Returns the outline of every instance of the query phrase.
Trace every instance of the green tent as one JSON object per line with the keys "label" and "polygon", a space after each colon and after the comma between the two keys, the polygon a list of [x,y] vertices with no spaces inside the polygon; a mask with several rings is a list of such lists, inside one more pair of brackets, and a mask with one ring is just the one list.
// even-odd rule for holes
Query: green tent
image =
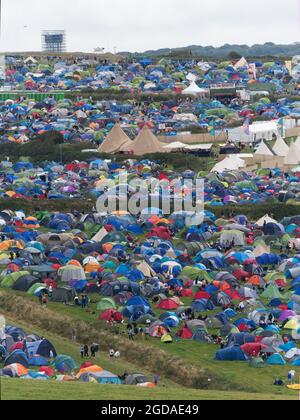
{"label": "green tent", "polygon": [[264,298],[272,300],[273,299],[282,299],[283,297],[279,290],[278,286],[276,284],[272,283],[271,283],[262,294],[261,297]]}
{"label": "green tent", "polygon": [[40,288],[44,288],[46,289],[47,287],[45,283],[35,283],[35,284],[31,286],[27,292],[28,294],[33,295],[35,294],[36,290]]}
{"label": "green tent", "polygon": [[30,275],[31,274],[27,271],[18,271],[20,272],[15,272],[10,274],[5,277],[4,278],[1,283],[1,286],[7,288],[12,288],[13,286],[19,278],[26,275]]}
{"label": "green tent", "polygon": [[173,340],[170,334],[166,334],[162,336],[161,341],[162,343],[167,344],[172,343],[173,341]]}
{"label": "green tent", "polygon": [[249,366],[253,368],[265,368],[266,366],[263,360],[264,359],[257,357],[259,358],[254,358],[249,362]]}
{"label": "green tent", "polygon": [[200,280],[204,279],[208,281],[210,284],[212,281],[212,280],[207,272],[203,270],[191,266],[187,266],[186,268],[185,266],[182,272],[182,276],[188,277],[189,279],[194,280]]}
{"label": "green tent", "polygon": [[108,298],[104,298],[100,300],[97,305],[97,310],[102,311],[104,311],[110,309],[115,309],[117,308],[116,304],[113,299]]}

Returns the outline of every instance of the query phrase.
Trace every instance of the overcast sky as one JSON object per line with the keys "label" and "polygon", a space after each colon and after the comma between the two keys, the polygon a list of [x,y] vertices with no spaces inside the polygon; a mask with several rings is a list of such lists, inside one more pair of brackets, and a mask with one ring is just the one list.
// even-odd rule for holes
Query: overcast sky
{"label": "overcast sky", "polygon": [[116,47],[118,51],[144,51],[150,49],[182,47],[193,44],[218,46],[228,43],[250,44],[267,42],[284,43],[292,43],[300,40],[300,23],[299,0],[253,0],[249,2],[238,0],[75,0],[2,0],[2,28],[1,51],[41,51],[41,29],[65,29],[67,33],[67,43],[68,51],[90,51],[99,46],[111,51]]}

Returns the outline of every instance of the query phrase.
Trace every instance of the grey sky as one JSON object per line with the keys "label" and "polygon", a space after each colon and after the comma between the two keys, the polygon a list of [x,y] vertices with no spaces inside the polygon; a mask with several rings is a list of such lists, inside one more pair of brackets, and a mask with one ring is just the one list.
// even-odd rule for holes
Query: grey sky
{"label": "grey sky", "polygon": [[116,47],[118,51],[141,51],[169,47],[181,47],[193,44],[218,46],[228,43],[248,44],[261,43],[268,41],[279,43],[291,43],[300,40],[300,23],[299,0],[253,0],[249,2],[237,0],[78,0],[2,0],[3,19],[0,51],[39,51],[41,47],[41,29],[66,29],[68,51],[90,51],[99,46],[111,51]]}

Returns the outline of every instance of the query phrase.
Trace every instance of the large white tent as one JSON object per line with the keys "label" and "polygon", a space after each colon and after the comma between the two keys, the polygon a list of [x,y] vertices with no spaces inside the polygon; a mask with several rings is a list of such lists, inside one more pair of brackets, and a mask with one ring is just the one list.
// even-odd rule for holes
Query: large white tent
{"label": "large white tent", "polygon": [[269,141],[273,139],[274,135],[279,136],[278,127],[277,121],[267,121],[263,122],[258,122],[254,123],[249,126],[249,133],[246,133],[244,127],[239,127],[232,129],[228,130],[228,140],[235,143],[240,142],[248,143],[252,143],[263,139]]}
{"label": "large white tent", "polygon": [[292,165],[298,165],[300,162],[300,147],[298,147],[296,143],[292,143],[289,149],[289,151],[287,155],[284,160],[284,164],[289,166]]}
{"label": "large white tent", "polygon": [[234,155],[229,155],[223,160],[215,165],[211,171],[212,172],[216,172],[221,173],[225,171],[235,171],[245,167],[246,165],[245,161],[241,159]]}
{"label": "large white tent", "polygon": [[255,151],[255,156],[269,156],[274,157],[274,153],[272,151],[264,141],[262,141],[259,146],[256,152]]}
{"label": "large white tent", "polygon": [[189,95],[195,95],[193,96],[202,95],[200,94],[204,95],[208,92],[207,89],[200,88],[196,83],[195,81],[192,81],[189,87],[188,87],[182,91],[182,94]]}
{"label": "large white tent", "polygon": [[273,148],[273,152],[278,156],[282,157],[286,157],[287,156],[289,151],[289,147],[281,136],[278,136],[277,140]]}

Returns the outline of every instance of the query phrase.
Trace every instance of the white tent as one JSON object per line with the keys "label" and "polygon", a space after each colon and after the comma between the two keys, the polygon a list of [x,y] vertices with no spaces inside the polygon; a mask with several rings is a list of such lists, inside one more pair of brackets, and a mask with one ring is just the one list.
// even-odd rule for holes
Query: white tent
{"label": "white tent", "polygon": [[200,88],[195,82],[196,81],[192,81],[189,87],[188,87],[182,91],[182,94],[189,95],[193,95],[197,96],[198,95],[205,94],[207,93],[207,89]]}
{"label": "white tent", "polygon": [[278,156],[282,157],[286,157],[287,156],[289,151],[289,147],[281,136],[279,135],[275,144],[273,148],[273,152]]}
{"label": "white tent", "polygon": [[296,146],[300,149],[300,135],[295,142]]}
{"label": "white tent", "polygon": [[300,162],[300,148],[295,144],[297,143],[292,143],[289,149],[289,151],[287,155],[284,160],[284,164],[287,165],[298,165]]}
{"label": "white tent", "polygon": [[255,156],[274,156],[274,154],[264,141],[262,141],[259,146],[256,152],[255,151]]}
{"label": "white tent", "polygon": [[103,226],[103,228],[99,230],[97,234],[91,239],[93,240],[91,241],[100,242],[106,237],[108,233],[106,229]]}
{"label": "white tent", "polygon": [[216,172],[221,173],[225,171],[233,171],[241,169],[239,168],[244,168],[246,165],[244,160],[240,159],[234,155],[230,155],[227,157],[222,161],[217,163],[211,171],[212,172]]}
{"label": "white tent", "polygon": [[187,145],[181,142],[174,142],[170,144],[169,144],[163,147],[166,149],[173,150],[182,149],[186,148]]}
{"label": "white tent", "polygon": [[258,220],[255,224],[256,225],[259,227],[263,227],[266,222],[266,224],[273,223],[278,224],[278,222],[270,217],[268,216],[270,215],[265,215],[265,216]]}
{"label": "white tent", "polygon": [[192,82],[195,82],[197,79],[198,78],[197,75],[193,74],[194,73],[189,73],[186,78],[188,78],[186,79]]}
{"label": "white tent", "polygon": [[268,141],[273,139],[274,133],[278,137],[279,134],[277,121],[267,121],[263,122],[258,122],[254,123],[249,126],[249,134],[246,133],[244,127],[239,127],[232,129],[228,129],[228,140],[231,142],[239,142],[252,143],[256,141],[264,139]]}
{"label": "white tent", "polygon": [[234,69],[237,70],[238,70],[242,68],[247,68],[249,66],[247,60],[243,57],[235,64]]}

